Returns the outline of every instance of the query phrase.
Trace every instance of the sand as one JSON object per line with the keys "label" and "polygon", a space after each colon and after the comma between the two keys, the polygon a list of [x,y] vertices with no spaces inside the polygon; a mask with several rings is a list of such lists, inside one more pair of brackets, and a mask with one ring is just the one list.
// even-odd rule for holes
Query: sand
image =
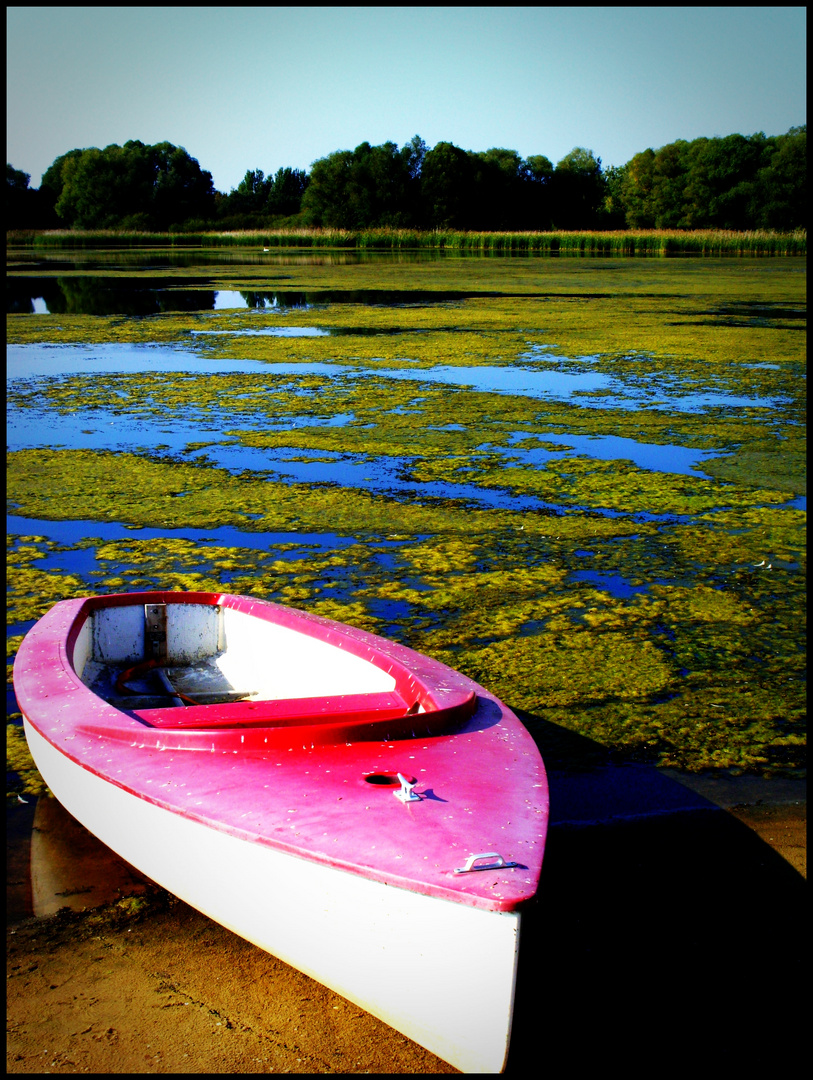
{"label": "sand", "polygon": [[[806,911],[805,802],[703,808],[583,826],[552,825],[538,899],[525,917],[509,1073],[524,1073],[542,1057],[582,1070],[607,1063],[649,1072],[665,1059],[731,1068],[740,1059],[752,1069],[762,1056],[779,1066],[783,1047],[803,1035],[800,984]],[[7,950],[8,1019],[7,1068],[12,1073],[455,1072],[448,1065],[350,1003],[139,878],[124,864],[107,872],[124,899],[91,907],[37,918],[25,912],[25,869],[11,858]],[[63,900],[85,908],[81,892]],[[420,993],[420,972],[408,973]]]}

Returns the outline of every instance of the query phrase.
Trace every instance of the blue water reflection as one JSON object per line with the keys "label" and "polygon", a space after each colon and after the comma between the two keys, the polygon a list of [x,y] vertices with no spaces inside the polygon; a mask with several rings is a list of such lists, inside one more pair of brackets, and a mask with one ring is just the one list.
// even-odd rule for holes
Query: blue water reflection
{"label": "blue water reflection", "polygon": [[[240,445],[239,438],[225,435],[223,417],[217,417],[189,406],[184,418],[134,417],[104,409],[65,414],[21,408],[9,412],[7,420],[7,442],[10,448],[53,447],[136,452],[145,451],[178,454],[192,453],[214,465],[234,471],[272,469],[297,480],[346,483],[367,487],[416,488],[398,477],[407,460],[401,457],[384,455],[374,461],[365,456],[321,450],[304,453],[296,447],[258,448]],[[514,444],[533,435],[516,430],[507,448],[491,444],[487,448],[490,452],[501,453],[529,468],[543,468],[548,461],[576,454],[602,460],[629,460],[642,469],[704,477],[698,466],[704,460],[720,452],[713,450],[696,450],[682,446],[649,444],[617,436],[587,436],[568,433],[550,437],[553,448],[538,447],[522,448]],[[266,417],[232,416],[227,423],[249,429],[278,432],[295,428],[346,426],[353,418],[353,413],[340,413],[330,417],[295,417],[269,423]],[[437,489],[437,494],[448,494],[452,486],[467,496],[482,490],[472,485],[421,485],[421,490]],[[188,450],[189,445],[201,441],[209,434],[213,444]],[[309,461],[289,460],[309,456]]]}
{"label": "blue water reflection", "polygon": [[[366,367],[324,362],[272,363],[256,360],[209,358],[183,346],[108,343],[99,345],[28,344],[7,346],[7,375],[9,379],[97,372],[137,373],[157,370],[214,374],[237,371],[303,375],[316,374],[353,378],[378,377],[470,388],[482,392],[519,395],[564,402],[576,401],[580,408],[615,409],[655,409],[661,411],[697,412],[710,407],[749,408],[774,408],[786,398],[745,397],[724,393],[681,394],[679,383],[668,389],[661,382],[627,381],[588,369],[574,373],[530,367],[504,366],[468,367],[441,365],[430,368],[392,368],[375,366],[375,359]],[[288,328],[309,335],[318,332],[315,328]]]}
{"label": "blue water reflection", "polygon": [[259,329],[249,329],[231,330],[227,329],[213,330],[194,330],[189,332],[194,336],[235,336],[244,337],[259,336],[282,337],[311,337],[330,336],[330,331],[315,327],[300,327],[267,327]]}
{"label": "blue water reflection", "polygon": [[[223,526],[205,529],[190,527],[133,528],[121,523],[87,519],[77,520],[62,520],[40,519],[7,514],[7,535],[41,536],[58,543],[75,544],[90,537],[103,540],[140,539],[144,540],[179,537],[214,546],[239,546],[257,550],[267,550],[281,544],[290,545],[293,541],[305,548],[316,547],[326,550],[351,546],[357,542],[356,538],[330,532],[307,533],[303,532],[245,531],[235,526]],[[403,538],[391,542],[393,547],[400,547],[403,543]],[[286,552],[286,558],[296,558],[296,553]],[[303,551],[299,557],[306,558],[308,553]]]}
{"label": "blue water reflection", "polygon": [[628,579],[621,575],[603,574],[591,571],[577,571],[569,575],[569,581],[583,581],[589,583],[599,590],[610,593],[612,596],[623,599],[627,599],[639,592],[647,592],[650,583],[635,586]]}
{"label": "blue water reflection", "polygon": [[109,373],[136,374],[155,371],[215,374],[226,372],[253,371],[267,371],[269,366],[260,361],[218,359],[214,360],[182,346],[120,343],[86,344],[37,344],[7,344],[7,380],[95,373]]}
{"label": "blue water reflection", "polygon": [[619,436],[581,435],[570,433],[559,433],[548,438],[533,433],[518,431],[512,434],[512,444],[530,438],[543,439],[568,450],[540,447],[527,449],[510,446],[511,455],[521,454],[521,463],[536,467],[543,466],[550,460],[574,453],[601,460],[628,460],[640,468],[654,471],[704,477],[699,467],[701,463],[722,453],[720,449],[699,450],[674,444],[661,445],[643,442]]}
{"label": "blue water reflection", "polygon": [[[461,386],[485,392],[507,393],[566,402],[575,399],[580,408],[609,409],[650,409],[661,411],[697,412],[709,407],[752,408],[772,408],[790,399],[747,397],[724,393],[681,394],[678,383],[669,391],[653,379],[651,386],[640,378],[631,382],[589,370],[576,373],[509,366],[503,367],[490,366],[472,367],[439,366],[420,370],[377,368],[364,373],[399,379],[407,379]],[[581,395],[600,394],[593,398]]]}

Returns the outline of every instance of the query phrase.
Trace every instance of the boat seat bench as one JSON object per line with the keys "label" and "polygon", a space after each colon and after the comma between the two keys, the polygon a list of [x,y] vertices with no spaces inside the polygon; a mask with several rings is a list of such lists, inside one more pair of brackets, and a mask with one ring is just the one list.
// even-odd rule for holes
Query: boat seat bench
{"label": "boat seat bench", "polygon": [[152,727],[177,729],[182,728],[266,726],[284,727],[325,724],[338,722],[355,723],[373,722],[404,716],[416,712],[417,702],[408,704],[397,690],[385,692],[256,701],[237,701],[205,705],[191,705],[182,709],[173,706],[132,710],[137,717]]}

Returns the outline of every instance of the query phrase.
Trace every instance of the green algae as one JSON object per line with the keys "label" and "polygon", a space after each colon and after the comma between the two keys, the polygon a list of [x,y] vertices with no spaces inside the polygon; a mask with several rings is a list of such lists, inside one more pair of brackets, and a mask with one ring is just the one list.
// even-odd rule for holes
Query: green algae
{"label": "green algae", "polygon": [[[785,425],[780,438],[777,410],[711,410],[697,416],[648,410],[582,409],[576,404],[461,388],[437,387],[415,380],[394,381],[370,376],[360,379],[338,377],[242,374],[194,375],[143,375],[79,376],[17,384],[10,389],[10,405],[16,409],[54,408],[62,414],[80,412],[92,422],[94,410],[148,421],[179,416],[220,433],[221,440],[194,440],[187,445],[187,453],[226,442],[254,447],[296,449],[322,452],[426,458],[447,455],[454,472],[467,469],[466,457],[480,456],[470,482],[480,482],[481,447],[508,448],[517,429],[527,434],[517,448],[523,449],[534,434],[543,448],[550,437],[568,431],[575,435],[612,434],[658,445],[675,443],[699,449],[718,448],[725,456],[707,462],[704,468],[721,480],[795,493],[804,487],[803,437]],[[443,479],[443,465],[434,460],[429,473],[423,465],[426,478]]]}
{"label": "green algae", "polygon": [[308,608],[320,614],[372,630],[379,626],[379,620],[358,601],[346,601],[342,597],[362,580],[367,581],[382,574],[375,564],[376,546],[356,544],[338,551],[321,552],[314,545],[278,544],[268,551],[198,543],[184,538],[97,542],[95,553],[99,568],[90,573],[98,579],[96,588],[106,592],[120,583],[128,591],[162,588],[172,590],[228,591]]}
{"label": "green algae", "polygon": [[22,623],[40,618],[58,600],[87,594],[85,584],[78,575],[61,573],[56,567],[45,569],[34,564],[45,559],[48,555],[66,550],[63,546],[36,536],[7,536],[7,622],[11,624]]}
{"label": "green algae", "polygon": [[[459,657],[474,677],[493,686],[495,677],[501,689],[494,692],[510,698],[523,710],[538,713],[543,709],[567,706],[582,708],[591,703],[612,699],[647,697],[664,690],[672,681],[669,667],[652,643],[631,640],[622,634],[598,634],[575,630],[566,635],[554,634],[499,641],[479,650],[468,650]],[[633,668],[635,673],[634,679],[628,674]]]}
{"label": "green algae", "polygon": [[653,587],[625,602],[597,589],[568,587],[552,579],[524,601],[480,594],[477,577],[471,576],[466,599],[466,580],[458,580],[456,591],[438,585],[437,606],[456,600],[458,606],[440,628],[436,624],[415,636],[415,644],[475,678],[516,707],[654,763],[694,770],[717,767],[761,769],[799,767],[804,761],[804,725],[806,709],[803,662],[795,627],[788,624],[788,606],[773,605],[774,622],[752,596],[743,598],[709,586]]}
{"label": "green algae", "polygon": [[40,618],[58,600],[85,595],[86,591],[82,581],[74,575],[61,575],[31,567],[15,568],[13,575],[15,587],[9,598],[7,616],[10,621],[18,623]]}
{"label": "green algae", "polygon": [[409,476],[420,481],[449,479],[480,484],[485,487],[505,489],[560,504],[612,509],[632,513],[644,511],[654,514],[690,515],[727,505],[746,506],[785,501],[789,493],[741,486],[692,477],[644,470],[625,460],[604,461],[574,456],[562,461],[551,461],[541,470],[504,464],[499,460],[473,461],[471,465],[460,463],[450,471],[444,461],[439,469],[433,461],[411,469]]}
{"label": "green algae", "polygon": [[[368,629],[383,630],[471,675],[516,707],[654,762],[688,768],[731,767],[756,769],[795,768],[802,762],[804,695],[797,621],[803,599],[802,575],[731,567],[723,588],[719,586],[720,560],[706,572],[695,567],[692,581],[682,586],[653,584],[625,600],[587,582],[573,582],[572,571],[581,563],[570,540],[561,537],[477,535],[471,533],[420,539],[402,536],[386,545],[373,539],[328,552],[292,542],[264,550],[198,544],[187,539],[83,541],[95,551],[97,568],[89,573],[87,592],[157,587],[226,589],[279,600]],[[674,566],[671,539],[684,530],[676,527],[628,539],[622,552],[617,538],[591,541],[594,565],[615,558],[628,568],[659,552],[664,563],[649,570],[691,573],[689,562]],[[27,542],[23,564],[32,564],[36,551],[53,556],[53,545]],[[11,603],[27,582],[12,571]],[[55,575],[46,599],[59,599],[60,575]]]}
{"label": "green algae", "polygon": [[[757,266],[723,260],[687,260],[662,266],[601,259],[582,266],[523,258],[504,262],[449,260],[409,268],[410,289],[488,290],[498,278],[501,292],[514,295],[393,308],[334,303],[307,310],[164,314],[146,318],[91,316],[9,316],[9,341],[136,342],[182,342],[210,356],[285,362],[337,361],[343,364],[433,366],[438,363],[515,365],[533,344],[558,357],[599,356],[604,370],[616,373],[662,369],[664,358],[693,389],[715,384],[772,394],[793,375],[799,356],[799,320],[781,315],[805,306],[804,260],[784,260],[779,264]],[[286,289],[404,289],[404,270],[380,265],[351,267],[298,267]],[[234,337],[228,332],[315,326],[322,330],[364,328],[364,333],[336,338]],[[751,290],[755,300],[776,307],[779,316],[736,326],[729,325],[728,308]],[[245,266],[237,282],[221,276],[212,286],[234,288],[249,281]],[[222,336],[195,336],[200,329],[223,331]],[[253,267],[252,288],[262,276],[262,267]],[[779,371],[752,367],[765,361],[778,366]]]}
{"label": "green algae", "polygon": [[[537,513],[471,509],[463,501],[427,498],[406,502],[332,484],[314,485],[278,482],[256,473],[234,476],[224,469],[151,459],[133,454],[76,450],[20,450],[7,455],[8,497],[19,515],[64,520],[87,518],[175,528],[183,526],[209,528],[234,524],[250,531],[286,530],[390,533],[503,532],[521,529],[545,533],[551,530],[551,521]],[[611,522],[576,514],[556,520],[556,531],[573,536],[631,532],[637,527],[625,522]]]}
{"label": "green algae", "polygon": [[[215,410],[221,401],[220,440],[195,440],[185,446],[188,454],[227,444],[269,449],[312,451],[294,456],[294,460],[324,460],[325,453],[366,458],[398,457],[403,478],[419,483],[435,482],[462,483],[534,497],[551,504],[628,512],[688,515],[722,507],[785,502],[804,485],[800,451],[790,451],[796,472],[778,471],[782,442],[768,439],[749,415],[738,424],[696,421],[693,438],[689,422],[663,416],[658,423],[638,412],[615,424],[605,414],[585,419],[583,409],[520,397],[467,390],[450,391],[411,381],[397,385],[385,379],[356,380],[228,375],[204,377],[114,376],[101,381],[92,377],[74,377],[41,387],[28,385],[12,390],[13,406],[35,408],[45,401],[63,413],[106,408],[144,420],[173,413],[188,416],[193,409]],[[760,447],[775,446],[777,450],[746,458],[750,467],[713,479],[654,472],[623,461],[608,462],[574,455],[537,469],[520,465],[510,450],[552,445],[543,433],[511,444],[518,425],[525,432],[540,428],[595,434],[597,428],[662,444],[678,438],[688,444],[709,442],[716,433],[719,443],[755,439]],[[195,524],[207,519],[208,510],[189,516],[199,499],[187,493],[200,475],[180,472],[178,482],[164,497],[184,498],[184,507],[163,508],[163,524]],[[215,485],[219,501],[216,521],[236,523],[271,491],[264,483],[259,497],[246,491],[245,510],[238,509],[235,484],[231,483],[232,497],[224,502],[222,477]],[[354,492],[347,497],[362,513],[359,521],[362,528],[383,527],[370,496]],[[427,505],[415,509],[419,521],[391,505],[395,528],[432,529]],[[289,520],[283,506],[298,502],[302,487],[280,490],[274,513],[262,520],[278,523]],[[324,488],[307,499],[321,504],[315,514],[336,514],[335,501]],[[702,466],[714,476],[717,464],[731,459],[718,457]],[[322,424],[296,428],[296,423],[316,417]],[[769,478],[782,487],[764,489],[759,482]],[[228,426],[242,417],[254,426]],[[151,524],[149,513],[130,524]],[[579,528],[584,522],[572,522],[565,529]],[[799,436],[783,442],[799,446]],[[233,511],[223,516],[229,500]],[[338,524],[348,519],[340,512]]]}
{"label": "green algae", "polygon": [[725,455],[709,461],[704,465],[704,470],[718,478],[746,485],[755,483],[766,484],[792,494],[804,494],[806,490],[806,455],[801,436],[786,438],[781,447],[766,445],[767,441],[753,443],[749,449],[741,449],[735,454]]}
{"label": "green algae", "polygon": [[33,762],[22,727],[12,723],[7,723],[6,753],[7,773],[13,774],[7,780],[6,799],[16,797],[21,799],[25,794],[34,797],[46,794],[48,789]]}
{"label": "green algae", "polygon": [[[294,255],[250,262],[236,252],[234,259],[224,260],[221,253],[202,250],[183,266],[165,265],[153,249],[137,270],[141,279],[175,279],[179,287],[187,287],[190,278],[209,289],[256,292],[261,291],[308,292],[310,300],[321,290],[359,292],[450,292],[589,299],[608,295],[678,297],[725,295],[727,304],[750,299],[762,305],[761,316],[771,318],[771,304],[782,313],[804,297],[805,257],[753,262],[714,258],[688,258],[667,262],[598,258],[569,261],[531,257],[487,259],[448,256],[438,259],[414,260],[375,258],[364,261]],[[82,267],[82,252],[37,255],[37,275],[133,277],[133,268],[121,254],[111,256],[111,265],[100,264],[98,251],[92,256],[96,266]],[[16,264],[9,269],[10,276],[31,271]],[[66,257],[76,261],[76,270],[64,269]],[[721,318],[731,318],[731,311],[719,312]],[[737,286],[721,286],[721,278]]]}
{"label": "green algae", "polygon": [[[674,527],[624,543],[622,552],[614,540],[593,552],[595,566],[603,554],[629,569],[647,565],[655,547],[665,563],[648,567],[648,579],[660,572],[679,573],[688,581],[684,586],[649,584],[629,599],[620,598],[586,582],[575,583],[568,572],[579,564],[570,545],[560,540],[545,544],[533,538],[497,557],[503,572],[484,571],[481,548],[478,574],[467,564],[456,574],[440,560],[438,573],[425,579],[430,591],[410,597],[432,613],[415,632],[411,643],[466,672],[518,708],[617,747],[625,747],[653,762],[695,769],[725,766],[756,769],[797,767],[804,762],[804,657],[800,648],[799,619],[804,609],[804,578],[796,573],[762,574],[752,567],[726,566],[722,558],[710,567],[670,563],[672,536],[685,530]],[[518,568],[542,557],[544,569],[525,595],[515,586],[528,576]],[[407,591],[390,584],[387,595],[398,596]],[[730,734],[731,757],[724,758]]]}
{"label": "green algae", "polygon": [[[152,587],[225,589],[280,600],[393,636],[463,670],[527,715],[555,722],[638,759],[689,769],[796,770],[804,764],[804,511],[773,506],[804,490],[804,335],[799,333],[805,294],[801,260],[759,266],[705,261],[621,266],[613,259],[565,266],[519,259],[495,265],[450,259],[430,266],[296,266],[287,288],[492,288],[517,295],[394,308],[325,304],[307,311],[177,315],[141,319],[19,316],[10,318],[10,340],[176,341],[209,357],[415,368],[411,381],[263,373],[74,376],[12,387],[12,407],[73,412],[111,411],[148,421],[196,418],[214,437],[189,441],[188,454],[226,443],[311,455],[341,454],[394,459],[414,481],[452,481],[526,494],[573,508],[563,515],[475,510],[460,500],[378,495],[335,485],[289,484],[270,471],[240,474],[146,454],[19,450],[9,458],[9,493],[18,514],[61,520],[79,518],[165,528],[236,525],[245,530],[334,531],[359,538],[349,549],[326,553],[293,545],[264,552],[179,541],[86,541],[96,552],[96,569],[83,576],[57,570],[57,546],[33,537],[20,542],[10,569],[10,611],[23,622],[65,595]],[[579,404],[423,384],[419,370],[436,364],[530,366],[571,373],[585,368],[579,356],[590,356],[590,370],[653,386],[649,408],[621,409]],[[710,478],[652,472],[623,461],[599,462],[566,447],[567,435],[606,434],[722,452],[701,467]],[[683,412],[653,407],[658,398],[705,391],[777,399],[770,407]],[[194,335],[192,331],[272,328],[280,325],[365,330],[335,338],[286,338]],[[220,287],[262,287],[263,267],[219,268]],[[567,455],[543,468],[524,468],[514,452],[536,447]],[[624,516],[643,511],[684,519],[641,525]],[[751,299],[770,306],[757,319],[743,306]],[[574,507],[614,510],[620,518],[600,517]]]}

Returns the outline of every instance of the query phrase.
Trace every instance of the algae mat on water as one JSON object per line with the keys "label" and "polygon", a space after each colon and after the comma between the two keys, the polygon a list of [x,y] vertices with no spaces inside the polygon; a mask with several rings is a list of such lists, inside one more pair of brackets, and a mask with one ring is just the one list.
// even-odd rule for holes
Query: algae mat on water
{"label": "algae mat on water", "polygon": [[[42,536],[10,538],[10,619],[16,631],[65,595],[152,587],[229,589],[292,603],[394,636],[463,670],[521,710],[533,729],[535,716],[577,731],[630,758],[695,769],[797,770],[804,761],[804,513],[795,497],[804,490],[804,283],[801,260],[648,262],[463,259],[410,264],[289,265],[287,289],[449,290],[498,295],[403,306],[321,303],[306,310],[252,310],[150,317],[12,316],[9,339],[20,342],[176,342],[210,359],[246,360],[246,373],[124,375],[113,370],[17,381],[9,387],[12,415],[40,417],[43,438],[11,448],[8,493],[15,514],[57,522],[90,519],[85,540],[71,544]],[[576,373],[589,369],[612,381],[612,392],[553,396],[429,384],[421,373],[438,365]],[[282,475],[280,453],[309,461],[393,463],[401,488],[348,479],[308,484]],[[150,436],[136,453],[130,441],[96,450],[83,441],[110,413],[118,424],[172,429],[182,449],[172,452]],[[658,467],[592,456],[591,447],[614,436],[663,449]],[[217,288],[256,290],[271,284],[262,266],[210,267]],[[230,446],[264,454],[254,466],[230,469],[207,458]],[[694,471],[669,470],[670,445],[711,453]],[[46,435],[51,418],[76,418],[74,441],[60,449]],[[271,337],[252,333],[283,326],[328,330],[326,337]],[[183,531],[229,528],[242,530],[236,542],[184,537]],[[363,378],[314,371],[318,362],[356,369]],[[256,372],[257,362],[294,364],[287,374]],[[327,532],[352,538],[341,545],[304,541]],[[101,523],[119,527],[117,539],[102,539]],[[409,368],[397,382],[384,376],[383,368]],[[272,531],[280,535],[259,547],[250,537]],[[141,540],[137,530],[156,527],[166,535]]]}

